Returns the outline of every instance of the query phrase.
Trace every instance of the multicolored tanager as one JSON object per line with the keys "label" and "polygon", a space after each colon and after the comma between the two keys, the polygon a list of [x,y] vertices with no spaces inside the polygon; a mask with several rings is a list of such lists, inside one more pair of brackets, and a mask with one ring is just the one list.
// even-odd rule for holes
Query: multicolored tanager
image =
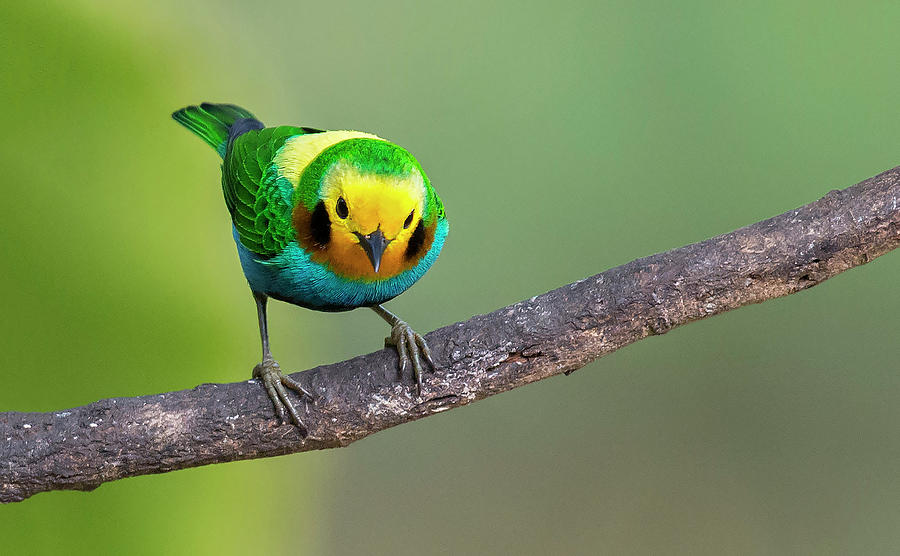
{"label": "multicolored tanager", "polygon": [[412,365],[419,395],[424,361],[434,367],[430,351],[423,338],[381,305],[408,289],[431,267],[440,252],[449,229],[443,205],[418,161],[406,150],[375,135],[357,131],[333,131],[291,126],[266,127],[247,110],[233,105],[206,103],[177,110],[172,117],[210,145],[222,158],[222,188],[241,265],[256,302],[262,346],[262,361],[253,369],[253,376],[261,380],[283,423],[286,411],[304,436],[308,433],[285,389],[313,398],[297,381],[283,374],[269,350],[266,309],[269,297],[318,311],[343,311],[368,306],[391,325],[391,335],[385,341],[398,349],[401,373]]}

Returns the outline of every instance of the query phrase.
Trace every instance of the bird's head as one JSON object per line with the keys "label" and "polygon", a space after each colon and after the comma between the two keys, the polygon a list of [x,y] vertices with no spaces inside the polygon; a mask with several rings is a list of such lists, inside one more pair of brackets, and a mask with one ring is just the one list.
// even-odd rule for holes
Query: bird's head
{"label": "bird's head", "polygon": [[[404,149],[380,139],[357,138],[339,142],[325,150],[309,166],[302,177],[299,190],[301,196],[294,213],[294,222],[300,244],[313,254],[313,259],[345,277],[370,281],[390,278],[414,266],[425,253],[432,242],[438,213],[443,210],[418,162]],[[302,198],[305,190],[307,199]]]}

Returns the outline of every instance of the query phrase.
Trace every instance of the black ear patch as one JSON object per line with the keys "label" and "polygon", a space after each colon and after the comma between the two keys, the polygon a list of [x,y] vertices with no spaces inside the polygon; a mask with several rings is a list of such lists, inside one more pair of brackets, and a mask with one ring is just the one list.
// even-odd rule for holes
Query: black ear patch
{"label": "black ear patch", "polygon": [[405,253],[405,259],[410,260],[418,256],[424,245],[426,237],[425,231],[422,218],[420,219],[417,226],[411,236]]}
{"label": "black ear patch", "polygon": [[324,204],[321,200],[316,206],[310,218],[310,233],[315,243],[322,248],[326,247],[330,241],[331,235],[331,224],[329,216]]}

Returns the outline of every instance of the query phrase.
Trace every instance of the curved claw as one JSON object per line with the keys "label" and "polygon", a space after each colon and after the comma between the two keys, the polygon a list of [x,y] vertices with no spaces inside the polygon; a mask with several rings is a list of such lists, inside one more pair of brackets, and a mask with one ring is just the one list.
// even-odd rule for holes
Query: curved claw
{"label": "curved claw", "polygon": [[421,351],[429,365],[433,368],[437,368],[434,362],[431,354],[430,349],[427,344],[423,337],[416,333],[415,336],[416,342],[421,349]]}
{"label": "curved claw", "polygon": [[313,399],[312,395],[304,389],[300,383],[288,376],[283,375],[279,365],[273,360],[267,359],[254,367],[253,377],[261,380],[273,404],[276,414],[282,424],[286,422],[285,415],[286,411],[290,416],[291,420],[304,438],[308,435],[308,429],[302,421],[293,403],[290,399],[285,387],[289,388],[306,397]]}
{"label": "curved claw", "polygon": [[385,339],[385,344],[394,346],[398,352],[401,375],[405,374],[411,363],[417,388],[417,395],[421,395],[422,385],[422,376],[424,372],[422,357],[430,365],[432,369],[436,368],[432,358],[431,353],[424,338],[413,330],[409,325],[402,321],[399,321],[392,326],[391,336]]}

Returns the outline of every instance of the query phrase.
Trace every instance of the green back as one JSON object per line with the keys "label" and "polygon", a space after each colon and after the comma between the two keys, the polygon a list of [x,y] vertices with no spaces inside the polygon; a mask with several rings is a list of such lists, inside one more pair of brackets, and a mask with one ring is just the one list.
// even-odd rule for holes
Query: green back
{"label": "green back", "polygon": [[304,133],[303,129],[291,126],[280,126],[246,132],[234,140],[224,159],[222,178],[223,191],[226,203],[241,242],[247,249],[262,256],[271,256],[280,252],[294,237],[291,221],[293,188],[289,181],[280,175],[272,160],[287,139]]}

